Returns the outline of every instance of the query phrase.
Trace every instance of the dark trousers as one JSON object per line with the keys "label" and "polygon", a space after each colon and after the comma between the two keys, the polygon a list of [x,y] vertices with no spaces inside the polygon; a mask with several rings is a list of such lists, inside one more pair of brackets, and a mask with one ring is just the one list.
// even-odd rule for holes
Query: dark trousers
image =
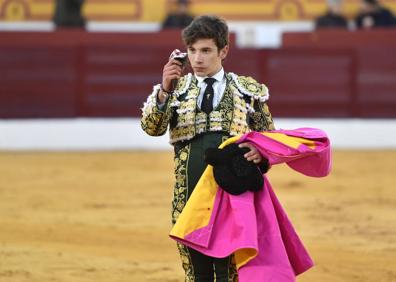
{"label": "dark trousers", "polygon": [[231,257],[221,258],[216,258],[207,256],[193,249],[188,248],[190,255],[194,273],[195,278],[195,282],[213,282],[216,276],[216,282],[229,282],[229,270],[231,259]]}

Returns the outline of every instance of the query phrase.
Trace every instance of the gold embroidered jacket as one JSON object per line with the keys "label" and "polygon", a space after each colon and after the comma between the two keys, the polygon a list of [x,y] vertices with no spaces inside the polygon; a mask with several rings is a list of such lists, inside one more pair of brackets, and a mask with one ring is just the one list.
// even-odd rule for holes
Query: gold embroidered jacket
{"label": "gold embroidered jacket", "polygon": [[141,126],[146,133],[153,136],[159,136],[165,134],[169,125],[170,135],[170,143],[173,144],[179,141],[184,141],[189,140],[202,133],[218,131],[225,132],[232,136],[249,132],[250,130],[257,131],[262,131],[275,129],[272,118],[266,103],[269,97],[268,89],[265,85],[259,83],[250,77],[239,76],[233,73],[226,73],[227,82],[225,91],[219,105],[208,115],[200,110],[197,105],[197,99],[200,93],[195,76],[190,73],[180,78],[174,92],[169,98],[163,107],[159,108],[157,102],[157,95],[161,85],[154,86],[153,92],[148,98],[142,110]]}

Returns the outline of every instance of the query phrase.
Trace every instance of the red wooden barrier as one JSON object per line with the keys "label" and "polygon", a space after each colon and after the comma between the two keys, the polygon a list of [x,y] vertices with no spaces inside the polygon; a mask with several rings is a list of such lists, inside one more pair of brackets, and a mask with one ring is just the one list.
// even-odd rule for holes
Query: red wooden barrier
{"label": "red wooden barrier", "polygon": [[351,32],[346,30],[328,29],[330,30],[320,30],[312,32],[287,32],[282,34],[282,47],[333,47],[337,48],[350,47],[357,48],[371,46],[376,46],[380,47],[389,46],[396,46],[396,29],[386,29],[364,30]]}
{"label": "red wooden barrier", "polygon": [[[152,84],[160,82],[162,68],[173,48],[181,48],[180,31],[169,31],[157,33],[89,33],[82,31],[61,30],[53,33],[0,32],[0,118],[77,117],[125,117],[140,116],[140,107],[152,89]],[[250,75],[269,86],[271,95],[270,106],[275,117],[396,117],[396,57],[388,56],[386,52],[393,51],[393,46],[383,44],[383,38],[369,33],[361,34],[356,45],[347,35],[354,37],[355,33],[340,33],[342,47],[322,42],[323,34],[299,34],[304,40],[285,36],[288,47],[274,50],[240,49],[231,46],[230,53],[225,62],[225,70],[245,75]],[[361,45],[366,36],[373,36],[379,40],[376,44]],[[326,39],[335,38],[337,33],[326,33]],[[312,43],[313,36],[321,39]]]}
{"label": "red wooden barrier", "polygon": [[354,81],[352,81],[351,96],[354,101],[352,107],[352,115],[362,117],[396,117],[396,58],[393,54],[396,47],[396,29],[375,29],[377,30],[351,32],[339,30],[323,30],[312,32],[285,33],[283,36],[283,47],[304,50],[307,48],[324,48],[330,51],[345,49],[350,50],[351,56],[355,62],[355,66],[353,70]]}
{"label": "red wooden barrier", "polygon": [[263,75],[270,86],[270,94],[272,94],[270,100],[271,110],[274,116],[309,117],[344,117],[357,116],[357,109],[354,84],[355,81],[354,76],[356,65],[354,58],[353,53],[347,50],[324,50],[316,48],[295,49],[291,48],[284,48],[277,50],[269,51],[265,52],[265,63],[263,63]]}

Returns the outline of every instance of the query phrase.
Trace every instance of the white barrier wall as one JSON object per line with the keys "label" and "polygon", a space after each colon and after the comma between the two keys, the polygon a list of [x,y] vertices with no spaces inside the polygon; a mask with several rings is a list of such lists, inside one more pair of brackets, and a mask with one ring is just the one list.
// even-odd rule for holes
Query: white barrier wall
{"label": "white barrier wall", "polygon": [[[0,120],[0,150],[126,150],[135,149],[160,150],[173,148],[168,144],[168,136],[152,137],[145,134],[141,129],[139,119],[54,119],[32,120]],[[396,120],[377,119],[373,120],[351,119],[274,119],[277,129],[293,129],[301,127],[311,127],[323,129],[330,137],[333,147],[337,149],[396,149]]]}

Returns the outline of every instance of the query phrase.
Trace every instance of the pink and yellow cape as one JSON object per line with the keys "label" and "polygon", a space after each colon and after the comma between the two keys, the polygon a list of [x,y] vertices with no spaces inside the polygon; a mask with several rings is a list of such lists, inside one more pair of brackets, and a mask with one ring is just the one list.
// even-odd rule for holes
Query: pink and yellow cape
{"label": "pink and yellow cape", "polygon": [[[233,253],[237,267],[240,282],[256,282],[275,281],[279,282],[294,281],[296,276],[312,267],[313,263],[272,189],[266,175],[263,189],[255,193],[249,191],[237,196],[231,195],[218,188],[213,176],[213,168],[208,165],[196,186],[184,209],[170,233],[171,238],[204,254],[215,257],[226,257]],[[328,175],[331,167],[331,153],[329,139],[323,131],[311,128],[302,128],[294,130],[277,130],[266,132],[252,132],[244,135],[231,138],[222,143],[220,148],[231,143],[249,142],[255,145],[264,157],[268,159],[271,165],[285,163],[293,169],[308,176],[321,177]]]}

